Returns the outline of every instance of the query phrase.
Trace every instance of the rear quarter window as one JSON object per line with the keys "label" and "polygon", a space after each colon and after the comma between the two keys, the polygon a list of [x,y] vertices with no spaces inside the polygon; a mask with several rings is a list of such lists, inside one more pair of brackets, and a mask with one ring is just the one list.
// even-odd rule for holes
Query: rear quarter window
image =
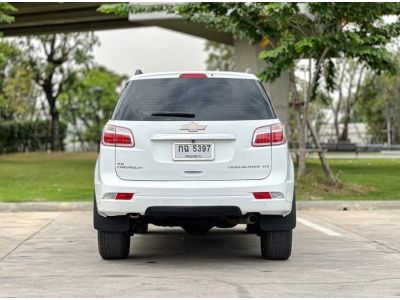
{"label": "rear quarter window", "polygon": [[130,81],[122,94],[113,116],[113,120],[146,121],[167,121],[188,120],[211,121],[236,120],[258,120],[276,118],[266,94],[263,89],[260,82],[250,79],[212,78],[167,78],[163,79],[147,79]]}

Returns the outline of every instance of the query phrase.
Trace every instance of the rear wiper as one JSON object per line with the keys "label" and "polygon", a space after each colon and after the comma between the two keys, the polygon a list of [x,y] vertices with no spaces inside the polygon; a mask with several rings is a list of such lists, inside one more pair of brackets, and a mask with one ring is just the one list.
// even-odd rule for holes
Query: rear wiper
{"label": "rear wiper", "polygon": [[168,116],[175,117],[190,118],[194,118],[195,116],[195,114],[188,113],[170,112],[157,112],[155,113],[151,113],[151,116]]}

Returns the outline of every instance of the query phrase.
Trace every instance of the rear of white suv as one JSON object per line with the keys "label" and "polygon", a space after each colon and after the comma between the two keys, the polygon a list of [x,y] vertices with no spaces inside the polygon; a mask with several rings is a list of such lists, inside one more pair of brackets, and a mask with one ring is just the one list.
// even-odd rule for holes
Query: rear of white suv
{"label": "rear of white suv", "polygon": [[99,252],[104,259],[126,258],[129,254],[130,238],[134,233],[145,232],[149,223],[161,226],[180,226],[189,234],[206,234],[212,227],[229,228],[239,224],[247,224],[247,232],[260,235],[262,257],[269,259],[287,259],[291,253],[292,231],[296,223],[294,188],[294,170],[285,135],[284,127],[274,112],[267,94],[259,81],[254,75],[228,72],[204,72],[200,73],[159,73],[134,76],[129,82],[123,92],[111,119],[104,127],[100,151],[95,170],[94,226],[98,230]]}

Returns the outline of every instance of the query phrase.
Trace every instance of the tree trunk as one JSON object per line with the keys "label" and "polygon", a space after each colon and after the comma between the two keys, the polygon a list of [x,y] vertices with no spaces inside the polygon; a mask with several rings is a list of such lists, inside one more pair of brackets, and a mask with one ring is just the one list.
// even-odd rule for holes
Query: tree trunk
{"label": "tree trunk", "polygon": [[[318,135],[316,133],[308,117],[308,104],[313,98],[313,93],[318,83],[319,74],[321,67],[321,62],[324,62],[325,57],[329,50],[327,47],[322,54],[320,58],[316,63],[314,74],[308,85],[307,96],[304,105],[304,113],[303,115],[305,126],[307,126],[310,132],[316,147],[319,150],[318,153],[322,168],[327,175],[331,184],[336,186],[339,180],[334,176],[332,171],[326,158],[321,146]],[[311,73],[311,67],[310,70]]]}
{"label": "tree trunk", "polygon": [[336,141],[339,141],[340,137],[340,133],[339,126],[338,118],[337,114],[334,118],[334,125],[335,131]]}
{"label": "tree trunk", "polygon": [[343,125],[343,129],[339,139],[340,142],[347,142],[348,140],[348,125],[350,121],[350,120],[351,119],[346,117],[344,120]]}
{"label": "tree trunk", "polygon": [[338,102],[336,107],[337,108],[333,107],[334,118],[334,122],[336,137],[336,142],[339,142],[340,138],[339,121],[339,115],[341,110],[341,106],[343,101],[343,93],[344,87],[343,89],[343,84],[345,80],[346,72],[348,63],[348,59],[344,59],[344,61],[342,67],[338,88],[339,95]]}
{"label": "tree trunk", "polygon": [[50,105],[51,125],[51,150],[54,151],[59,151],[63,149],[61,149],[60,138],[60,134],[59,117],[59,113],[56,107],[55,106],[55,100],[52,105]]}
{"label": "tree trunk", "polygon": [[351,115],[353,108],[356,103],[358,99],[360,88],[362,82],[364,70],[366,68],[364,64],[359,70],[357,83],[356,84],[356,89],[353,94],[352,92],[351,94],[351,89],[353,85],[353,80],[355,77],[358,69],[356,66],[356,68],[350,79],[351,81],[349,89],[345,114],[344,121],[344,125],[342,133],[340,139],[340,141],[344,141],[342,142],[348,141],[348,124],[350,123],[351,119]]}
{"label": "tree trunk", "polygon": [[292,100],[293,106],[296,112],[297,129],[298,137],[298,148],[296,149],[297,165],[297,178],[304,176],[306,172],[306,147],[305,126],[306,126],[304,118],[304,105],[300,105],[300,99],[298,91],[296,85],[296,80],[295,75],[293,70],[289,71],[289,76],[293,93],[293,98]]}
{"label": "tree trunk", "polygon": [[57,109],[56,104],[57,97],[53,93],[53,73],[51,73],[43,82],[41,85],[45,94],[49,107],[49,111],[51,118],[51,133],[50,131],[51,139],[51,151],[61,151],[60,137],[59,128],[60,130],[59,121],[59,113]]}
{"label": "tree trunk", "polygon": [[309,120],[307,120],[307,124],[316,147],[319,151],[318,154],[321,165],[325,173],[326,173],[331,184],[335,186],[339,183],[339,179],[334,176],[332,171],[327,160],[325,156],[325,153],[322,148],[318,137],[316,133]]}

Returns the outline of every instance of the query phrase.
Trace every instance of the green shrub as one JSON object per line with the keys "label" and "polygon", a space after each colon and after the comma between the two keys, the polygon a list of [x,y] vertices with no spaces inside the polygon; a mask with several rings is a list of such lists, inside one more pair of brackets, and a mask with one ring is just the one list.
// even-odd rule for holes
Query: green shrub
{"label": "green shrub", "polygon": [[[24,152],[37,151],[46,151],[50,149],[51,141],[51,124],[49,120],[40,120],[35,122],[25,121],[10,121],[0,122],[0,153]],[[65,139],[67,126],[65,123],[60,122],[60,142],[63,149],[64,147],[63,140]]]}

